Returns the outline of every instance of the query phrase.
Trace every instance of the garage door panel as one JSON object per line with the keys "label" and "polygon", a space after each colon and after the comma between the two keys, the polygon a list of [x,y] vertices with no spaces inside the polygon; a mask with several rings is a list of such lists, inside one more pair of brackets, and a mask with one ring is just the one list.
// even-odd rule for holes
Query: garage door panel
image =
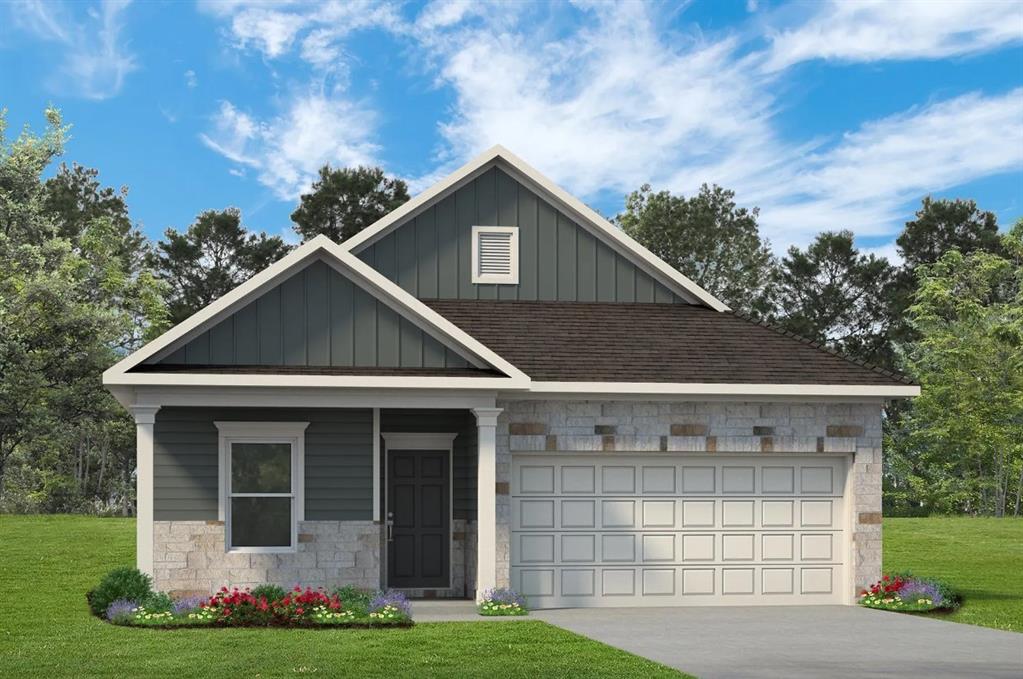
{"label": "garage door panel", "polygon": [[676,491],[676,470],[674,466],[643,466],[642,471],[642,492],[645,494],[674,494]]}
{"label": "garage door panel", "polygon": [[535,607],[584,606],[830,604],[843,602],[846,531],[842,531],[846,461],[839,456],[610,454],[547,455],[535,453],[512,455],[511,582]]}

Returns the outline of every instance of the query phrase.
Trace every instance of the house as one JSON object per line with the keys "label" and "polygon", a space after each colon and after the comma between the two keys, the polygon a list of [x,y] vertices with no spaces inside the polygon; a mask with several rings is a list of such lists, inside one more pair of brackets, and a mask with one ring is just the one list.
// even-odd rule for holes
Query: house
{"label": "house", "polygon": [[394,587],[422,597],[472,597],[494,586],[512,586],[536,607],[717,604],[849,604],[858,588],[879,578],[881,563],[881,414],[884,401],[916,396],[920,389],[900,376],[856,363],[774,329],[744,319],[512,154],[496,146],[344,244],[317,237],[111,368],[103,381],[136,419],[138,464],[138,567],[154,576],[158,588],[179,592],[263,583]]}

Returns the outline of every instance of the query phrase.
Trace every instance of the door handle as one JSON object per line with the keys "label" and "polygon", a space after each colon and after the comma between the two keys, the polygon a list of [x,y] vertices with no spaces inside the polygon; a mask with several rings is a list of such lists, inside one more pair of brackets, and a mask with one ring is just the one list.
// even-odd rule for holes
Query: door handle
{"label": "door handle", "polygon": [[392,543],[393,539],[393,520],[387,520],[387,541]]}

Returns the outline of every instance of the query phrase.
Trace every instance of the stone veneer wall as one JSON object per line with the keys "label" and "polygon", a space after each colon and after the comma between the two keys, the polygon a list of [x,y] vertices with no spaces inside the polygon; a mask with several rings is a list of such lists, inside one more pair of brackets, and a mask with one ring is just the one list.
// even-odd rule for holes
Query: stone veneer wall
{"label": "stone veneer wall", "polygon": [[295,585],[330,588],[347,584],[371,588],[380,587],[381,526],[370,521],[304,521],[299,523],[299,543],[296,553],[226,553],[224,523],[217,521],[157,521],[154,525],[154,585],[156,589],[178,593],[209,593],[222,586],[249,587],[264,583],[274,583],[289,589]]}
{"label": "stone veneer wall", "polygon": [[853,453],[851,496],[853,515],[853,580],[857,590],[881,577],[881,404],[857,403],[836,403],[577,401],[498,401],[497,406],[503,408],[497,427],[497,586],[509,586],[511,505],[509,491],[512,452],[540,451],[561,452],[596,452],[761,453]]}

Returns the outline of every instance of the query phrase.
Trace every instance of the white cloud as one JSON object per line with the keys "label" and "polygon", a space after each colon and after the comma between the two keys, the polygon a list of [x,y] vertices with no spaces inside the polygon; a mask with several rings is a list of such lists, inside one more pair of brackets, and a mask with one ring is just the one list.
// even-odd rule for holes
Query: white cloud
{"label": "white cloud", "polygon": [[189,69],[184,72],[184,77],[186,85],[189,89],[195,89],[198,85],[198,78],[196,73],[193,69]]}
{"label": "white cloud", "polygon": [[772,237],[806,241],[818,229],[850,228],[862,236],[887,234],[906,216],[905,205],[927,193],[947,189],[981,177],[1023,168],[1023,88],[999,96],[965,95],[867,123],[846,135],[832,148],[808,155],[772,173],[774,183],[745,194],[762,207],[761,226]]}
{"label": "white cloud", "polygon": [[202,141],[210,148],[240,166],[251,168],[261,183],[269,188],[280,200],[294,200],[310,186],[321,166],[328,163],[339,166],[375,164],[379,148],[371,141],[374,130],[374,116],[365,107],[340,97],[314,91],[291,96],[289,108],[271,118],[262,121],[239,109],[230,102],[224,101],[213,120],[213,129],[201,135]]}
{"label": "white cloud", "polygon": [[[913,203],[924,194],[1023,167],[1023,93],[973,94],[932,103],[862,124],[849,133],[806,139],[783,137],[777,120],[788,64],[815,57],[850,59],[915,58],[974,52],[1015,40],[1020,28],[995,26],[1006,11],[986,3],[974,15],[959,8],[919,8],[919,26],[899,17],[911,10],[869,3],[827,6],[798,27],[776,35],[767,51],[749,53],[748,35],[668,31],[659,6],[637,3],[574,5],[571,23],[538,6],[516,3],[483,5],[443,0],[427,5],[409,26],[392,6],[373,3],[273,6],[238,3],[222,15],[230,21],[232,41],[244,40],[236,28],[238,13],[276,11],[294,16],[281,33],[244,38],[268,60],[295,52],[310,65],[317,81],[358,65],[343,43],[352,31],[377,27],[403,39],[416,66],[455,96],[448,113],[439,122],[435,169],[409,181],[413,190],[422,189],[489,145],[503,143],[584,200],[634,190],[644,183],[691,195],[704,181],[735,189],[740,204],[761,206],[761,227],[778,249],[807,243],[819,230],[848,228],[875,241],[899,229]],[[270,120],[258,120],[225,102],[204,142],[242,167],[247,167],[281,198],[291,199],[306,187],[321,163],[370,163],[379,157],[370,108],[333,95],[311,94]],[[843,32],[853,20],[886,28],[859,53]],[[807,38],[815,35],[831,36],[817,44]],[[826,55],[812,45],[832,45]]]}
{"label": "white cloud", "polygon": [[73,13],[76,6],[30,0],[14,4],[10,9],[13,24],[20,29],[29,31],[41,39],[61,44],[63,56],[62,64],[50,83],[51,87],[61,93],[71,93],[90,99],[106,99],[119,93],[128,74],[137,69],[135,57],[128,50],[122,38],[124,12],[130,4],[130,0],[105,0],[96,7],[89,7],[84,19]]}
{"label": "white cloud", "polygon": [[780,70],[798,62],[815,59],[826,59],[855,62],[868,62],[893,59],[938,58],[978,53],[1023,39],[1023,5],[1009,0],[973,0],[969,2],[946,0],[833,0],[817,5],[818,10],[810,19],[795,27],[775,33],[765,67],[769,70]]}

